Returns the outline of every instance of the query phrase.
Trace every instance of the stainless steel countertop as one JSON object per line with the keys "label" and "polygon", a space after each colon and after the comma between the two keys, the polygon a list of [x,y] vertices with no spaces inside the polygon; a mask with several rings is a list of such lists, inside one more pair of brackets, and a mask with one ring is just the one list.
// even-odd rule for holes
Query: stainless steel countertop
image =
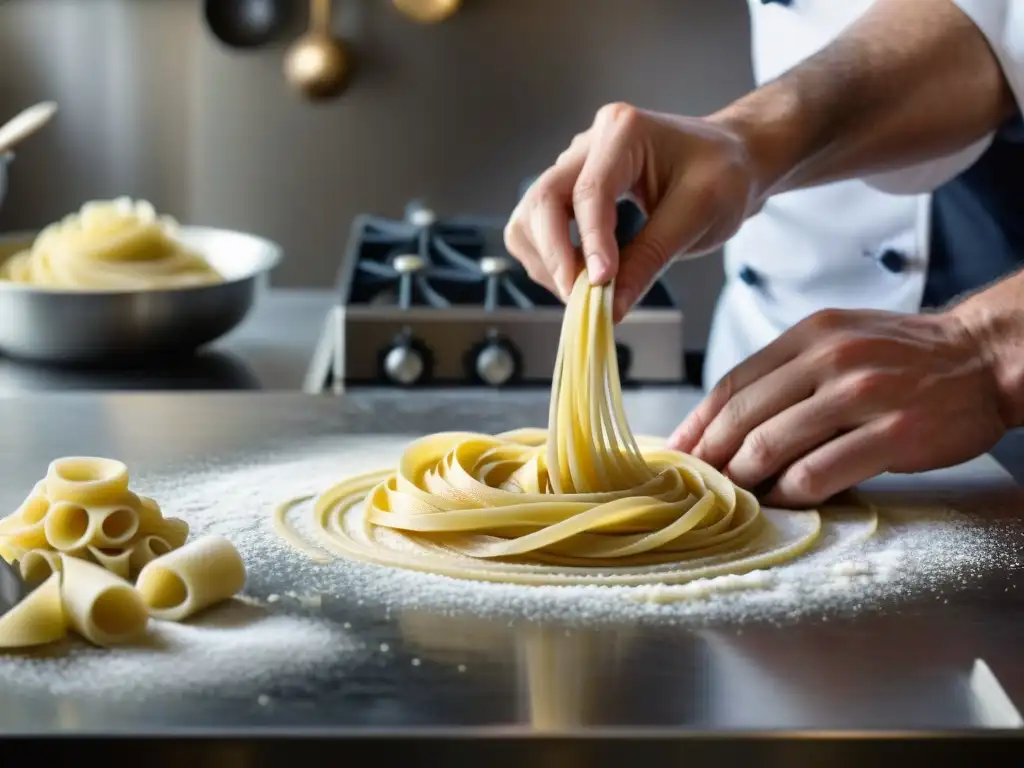
{"label": "stainless steel countertop", "polygon": [[[1015,575],[988,580],[949,597],[949,604],[926,600],[843,619],[809,621],[782,629],[762,625],[712,628],[713,633],[666,627],[576,630],[447,617],[435,623],[427,644],[458,636],[471,651],[438,651],[416,668],[409,661],[422,653],[423,636],[412,642],[393,616],[338,595],[323,604],[329,621],[347,623],[368,648],[386,641],[393,653],[325,672],[286,691],[275,691],[271,708],[229,688],[216,695],[151,697],[141,702],[38,697],[29,702],[0,689],[0,731],[44,734],[34,747],[58,759],[95,748],[105,756],[137,757],[134,743],[68,741],[68,735],[118,732],[164,738],[150,754],[154,765],[206,764],[263,765],[339,757],[334,739],[406,734],[406,738],[373,743],[376,757],[460,765],[514,765],[553,757],[558,764],[605,765],[685,759],[690,767],[769,759],[781,764],[861,765],[887,754],[888,741],[847,741],[840,747],[819,737],[779,739],[777,729],[958,729],[975,725],[967,677],[975,657],[986,659],[1019,708],[1024,700],[1022,607]],[[366,391],[339,397],[298,395],[333,294],[329,291],[275,291],[264,298],[244,325],[196,358],[144,370],[91,371],[48,369],[0,360],[0,418],[5,438],[0,473],[0,510],[10,510],[51,458],[73,452],[121,456],[136,469],[175,470],[206,456],[229,461],[313,436],[381,432],[410,433],[462,428],[490,431],[546,421],[546,392],[425,392]],[[564,660],[599,659],[581,672],[577,661],[562,667],[592,681],[586,712],[567,711],[588,737],[628,732],[644,736],[645,753],[628,737],[582,752],[579,741],[501,739],[529,727],[524,645],[540,639]],[[939,482],[966,506],[1012,515],[1024,509],[1022,491],[987,457]],[[691,387],[628,393],[629,416],[639,431],[665,434],[701,395]],[[1017,479],[1024,480],[1024,435],[1015,432],[992,453]],[[112,424],[110,410],[130,399],[135,418]],[[949,742],[918,743],[945,758],[955,753]],[[125,391],[179,390],[180,394],[100,394]],[[768,732],[736,740],[734,728]],[[201,738],[181,741],[182,730],[200,732]],[[435,738],[462,737],[439,746]]]}
{"label": "stainless steel countertop", "polygon": [[[130,701],[18,696],[0,688],[0,730],[45,733],[123,731],[160,733],[174,728],[233,729],[327,728],[386,731],[440,728],[496,733],[530,732],[529,647],[558,655],[552,690],[564,692],[553,729],[645,727],[711,732],[738,729],[952,729],[977,726],[967,682],[974,658],[984,658],[1019,707],[1024,703],[1024,597],[1017,572],[992,576],[941,597],[918,598],[851,616],[822,617],[780,627],[766,624],[693,628],[645,626],[574,628],[453,616],[422,622],[414,640],[395,615],[337,594],[324,601],[323,613],[333,622],[349,622],[353,634],[370,649],[388,643],[389,654],[369,654],[361,663],[329,668],[272,694],[273,707],[227,688],[215,695],[153,695]],[[229,462],[317,437],[367,433],[407,434],[466,428],[492,432],[546,421],[545,393],[368,393],[338,397],[275,393],[141,394],[60,394],[0,399],[6,451],[0,466],[0,508],[13,509],[55,456],[72,454],[115,455],[139,472],[188,467],[206,458]],[[1011,516],[1024,508],[1024,493],[990,458],[984,457],[962,468],[915,478],[884,478],[892,490],[951,499],[958,507]],[[638,432],[663,435],[696,400],[694,392],[655,390],[627,394],[628,417]],[[111,418],[114,411],[127,406],[133,418]]]}

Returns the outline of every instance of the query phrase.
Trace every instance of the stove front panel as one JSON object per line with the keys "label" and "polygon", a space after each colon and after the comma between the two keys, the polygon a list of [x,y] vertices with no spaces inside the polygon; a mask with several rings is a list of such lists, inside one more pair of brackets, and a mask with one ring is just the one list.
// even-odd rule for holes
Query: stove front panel
{"label": "stove front panel", "polygon": [[[411,336],[428,357],[428,374],[414,386],[462,384],[488,386],[474,376],[475,353],[494,335],[511,345],[517,358],[517,373],[507,386],[550,383],[555,362],[563,314],[563,310],[539,309],[532,311],[467,312],[463,310],[413,309],[400,312],[348,306],[339,313],[341,325],[336,353],[335,377],[347,385],[369,384],[386,385],[390,384],[382,369],[382,361],[397,339],[404,334]],[[685,378],[683,347],[683,321],[681,313],[637,310],[616,328],[616,342],[624,348],[628,362],[623,373],[624,383],[681,383]]]}

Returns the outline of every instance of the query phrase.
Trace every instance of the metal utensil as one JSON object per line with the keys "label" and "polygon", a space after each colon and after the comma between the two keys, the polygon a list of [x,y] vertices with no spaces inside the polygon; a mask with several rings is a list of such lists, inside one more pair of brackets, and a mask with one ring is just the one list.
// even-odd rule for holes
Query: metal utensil
{"label": "metal utensil", "polygon": [[25,595],[25,586],[16,567],[10,565],[0,557],[0,616],[15,606]]}
{"label": "metal utensil", "polygon": [[409,18],[419,23],[430,24],[441,22],[453,16],[460,8],[463,0],[392,0],[394,7]]}
{"label": "metal utensil", "polygon": [[285,72],[288,80],[304,97],[315,101],[333,97],[341,93],[347,84],[350,68],[349,54],[342,42],[334,36],[331,30],[331,0],[311,0],[309,31],[298,40],[288,51],[285,61]]}
{"label": "metal utensil", "polygon": [[204,14],[208,28],[219,41],[232,48],[249,49],[265,45],[280,37],[286,30],[292,20],[296,4],[291,0],[204,0]]}
{"label": "metal utensil", "polygon": [[26,109],[8,121],[0,127],[0,155],[7,153],[23,140],[37,131],[52,119],[57,110],[56,102],[42,102]]}
{"label": "metal utensil", "polygon": [[[205,286],[148,291],[64,291],[0,281],[0,352],[21,359],[64,364],[99,364],[133,358],[188,353],[228,333],[246,317],[271,271],[280,261],[281,251],[278,245],[262,238],[237,232],[203,227],[182,227],[177,234],[181,241],[203,255],[226,278],[222,283]],[[0,237],[0,261],[31,245],[33,234]]]}
{"label": "metal utensil", "polygon": [[13,158],[13,153],[7,152],[0,155],[0,208],[2,208],[6,193],[8,184],[8,167]]}

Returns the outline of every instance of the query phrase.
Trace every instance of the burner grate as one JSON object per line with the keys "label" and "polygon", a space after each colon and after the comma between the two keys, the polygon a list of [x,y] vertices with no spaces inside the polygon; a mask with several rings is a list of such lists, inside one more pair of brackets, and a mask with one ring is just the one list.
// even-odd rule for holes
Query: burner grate
{"label": "burner grate", "polygon": [[449,308],[455,306],[473,306],[492,311],[501,308],[528,310],[540,307],[558,307],[562,305],[555,296],[529,279],[524,269],[500,246],[501,226],[495,221],[455,219],[421,225],[366,217],[358,228],[354,251],[348,257],[355,259],[353,278],[349,287],[348,305]]}

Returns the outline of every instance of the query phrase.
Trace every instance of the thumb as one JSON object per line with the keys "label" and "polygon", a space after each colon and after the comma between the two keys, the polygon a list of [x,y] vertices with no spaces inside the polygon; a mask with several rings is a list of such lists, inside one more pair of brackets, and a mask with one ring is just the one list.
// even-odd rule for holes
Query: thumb
{"label": "thumb", "polygon": [[665,197],[649,218],[646,224],[630,244],[625,247],[621,256],[621,263],[616,280],[616,292],[613,308],[614,321],[619,322],[646,292],[677,253],[685,250],[704,235],[710,224],[687,212],[683,196],[676,192]]}

